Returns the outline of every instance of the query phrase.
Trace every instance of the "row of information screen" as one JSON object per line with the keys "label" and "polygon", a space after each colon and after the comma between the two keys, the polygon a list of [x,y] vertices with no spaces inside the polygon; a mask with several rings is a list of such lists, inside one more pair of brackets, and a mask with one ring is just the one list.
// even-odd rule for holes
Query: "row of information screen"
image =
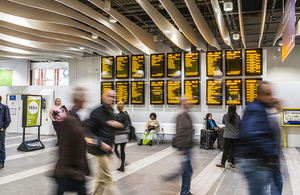
{"label": "row of information screen", "polygon": [[[128,78],[131,76],[131,78],[145,78],[145,55],[132,55],[131,57],[127,56],[117,56],[101,57],[101,79]],[[225,51],[225,76],[243,76],[243,58],[245,62],[245,75],[262,75],[262,49],[246,49],[244,56],[241,50],[230,51],[232,50]],[[222,55],[222,51],[210,51],[205,54],[207,58],[206,63],[207,76],[223,76]],[[184,77],[196,77],[200,75],[199,67],[200,63],[199,52],[190,53],[184,53]],[[165,78],[165,54],[152,54],[150,57],[150,78]],[[167,77],[181,77],[181,53],[167,53]],[[115,72],[115,65],[117,70]],[[116,59],[116,66],[115,64],[115,58]]]}
{"label": "row of information screen", "polygon": [[[129,104],[129,95],[130,93],[130,104],[145,104],[145,85],[144,81],[117,81],[114,86],[114,82],[101,82],[101,97],[105,96],[108,90],[115,89],[117,93],[117,102],[123,101],[125,104]],[[226,105],[231,104],[241,105],[243,100],[242,95],[242,79],[225,79],[225,99]],[[223,81],[220,79],[208,79],[206,82],[206,101],[207,105],[222,105],[223,93]],[[150,81],[150,104],[156,104],[161,105],[165,103],[165,81],[161,80],[157,81]],[[189,102],[193,104],[200,104],[200,84],[199,80],[195,79],[196,80],[184,80],[184,93]],[[177,104],[180,102],[181,90],[181,81],[175,80],[166,81],[167,100],[166,104]],[[246,102],[252,102],[256,98],[257,94],[257,88],[258,84],[261,79],[245,79],[244,85],[246,97]]]}

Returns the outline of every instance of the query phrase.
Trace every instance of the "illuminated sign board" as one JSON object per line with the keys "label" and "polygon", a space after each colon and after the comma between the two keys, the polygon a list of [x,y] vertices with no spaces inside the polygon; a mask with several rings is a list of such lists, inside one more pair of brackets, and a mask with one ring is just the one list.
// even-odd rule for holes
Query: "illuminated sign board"
{"label": "illuminated sign board", "polygon": [[114,89],[114,85],[113,82],[101,82],[101,97],[105,97],[107,93],[107,91],[112,90]]}
{"label": "illuminated sign board", "polygon": [[167,56],[167,76],[170,77],[180,77],[181,75],[181,53],[168,53]]}
{"label": "illuminated sign board", "polygon": [[150,104],[164,104],[164,81],[160,80],[162,81],[150,81]]}
{"label": "illuminated sign board", "polygon": [[241,50],[237,50],[235,51],[226,51],[225,63],[226,75],[227,76],[241,76],[242,74],[242,52]]}
{"label": "illuminated sign board", "polygon": [[189,53],[185,53],[184,59],[185,71],[185,76],[188,77],[199,76],[199,52],[193,52],[191,56]]}
{"label": "illuminated sign board", "polygon": [[116,59],[116,67],[117,71],[116,74],[116,78],[129,78],[129,56],[117,56]]}
{"label": "illuminated sign board", "polygon": [[257,96],[257,88],[260,81],[262,81],[262,79],[246,79],[245,82],[246,98],[246,103],[254,101],[254,100]]}
{"label": "illuminated sign board", "polygon": [[144,104],[144,81],[132,81],[131,84],[131,104]]}
{"label": "illuminated sign board", "polygon": [[165,77],[165,65],[164,67],[165,55],[163,54],[151,54],[150,59],[151,59],[150,68],[151,68],[150,73],[150,77],[153,78],[161,78]]}
{"label": "illuminated sign board", "polygon": [[200,102],[200,93],[199,84],[199,80],[185,80],[184,83],[184,92],[185,96],[187,99],[189,103],[195,104],[199,104]]}
{"label": "illuminated sign board", "polygon": [[262,75],[262,49],[246,49],[245,52],[245,64],[246,68],[245,73],[247,75]]}
{"label": "illuminated sign board", "polygon": [[178,104],[180,103],[181,89],[181,81],[167,81],[167,104]]}
{"label": "illuminated sign board", "polygon": [[242,103],[242,80],[240,79],[226,79],[225,83],[226,99],[226,105],[230,104],[241,105]]}
{"label": "illuminated sign board", "polygon": [[222,61],[222,51],[212,51],[205,53],[207,54],[206,67],[207,72],[207,76],[223,76]]}
{"label": "illuminated sign board", "polygon": [[118,81],[120,82],[116,82],[116,88],[117,98],[117,102],[124,102],[126,104],[130,103],[129,102],[129,82],[127,81]]}
{"label": "illuminated sign board", "polygon": [[134,78],[145,78],[145,72],[144,68],[145,70],[144,59],[144,55],[132,55],[131,58],[131,77]]}
{"label": "illuminated sign board", "polygon": [[102,57],[101,60],[101,78],[104,79],[114,79],[114,57],[112,56],[108,56],[110,57]]}
{"label": "illuminated sign board", "polygon": [[222,105],[222,97],[223,99],[222,90],[222,80],[220,79],[221,80],[208,79],[206,83],[206,88],[207,100],[206,98],[207,105]]}

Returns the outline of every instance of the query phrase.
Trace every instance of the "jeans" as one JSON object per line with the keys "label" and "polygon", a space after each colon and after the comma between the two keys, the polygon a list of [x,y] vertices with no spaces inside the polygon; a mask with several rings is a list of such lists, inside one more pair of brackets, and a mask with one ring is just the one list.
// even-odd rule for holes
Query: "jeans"
{"label": "jeans", "polygon": [[282,194],[283,184],[283,180],[280,169],[280,163],[278,162],[277,164],[273,165],[272,166],[273,169],[272,176],[271,191],[271,195],[280,195]]}
{"label": "jeans", "polygon": [[5,130],[1,131],[0,132],[0,165],[4,164],[6,156],[5,149]]}
{"label": "jeans", "polygon": [[271,181],[272,175],[273,170],[271,166],[264,165],[260,160],[256,159],[243,159],[242,164],[242,168],[246,178],[248,182],[248,187],[249,195],[266,195],[267,193],[267,188],[269,185]]}
{"label": "jeans", "polygon": [[191,178],[193,171],[191,164],[191,149],[187,149],[189,150],[184,150],[185,154],[183,154],[183,158],[181,162],[182,176],[182,185],[180,194],[189,194],[190,192]]}
{"label": "jeans", "polygon": [[86,195],[85,181],[80,181],[71,179],[55,178],[56,181],[58,185],[57,194],[58,195],[63,195],[65,191],[66,192],[76,192],[80,195]]}

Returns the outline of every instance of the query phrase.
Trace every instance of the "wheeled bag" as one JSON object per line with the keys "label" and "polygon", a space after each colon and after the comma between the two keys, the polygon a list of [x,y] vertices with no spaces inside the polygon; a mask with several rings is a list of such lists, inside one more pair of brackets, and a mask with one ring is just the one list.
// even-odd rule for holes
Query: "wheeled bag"
{"label": "wheeled bag", "polygon": [[201,129],[200,142],[200,148],[207,149],[213,149],[213,130],[203,129]]}

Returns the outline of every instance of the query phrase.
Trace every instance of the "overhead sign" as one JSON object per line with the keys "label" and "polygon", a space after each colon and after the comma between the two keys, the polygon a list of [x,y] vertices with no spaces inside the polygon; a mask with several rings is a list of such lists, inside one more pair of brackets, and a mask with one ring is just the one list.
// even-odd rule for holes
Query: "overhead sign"
{"label": "overhead sign", "polygon": [[121,81],[123,82],[119,81],[121,82],[116,82],[116,88],[117,98],[117,102],[124,102],[126,104],[130,103],[129,102],[129,82],[127,81]]}
{"label": "overhead sign", "polygon": [[164,104],[164,81],[162,80],[160,81],[150,81],[150,104]]}
{"label": "overhead sign", "polygon": [[132,81],[131,84],[131,104],[144,104],[144,81]]}
{"label": "overhead sign", "polygon": [[113,82],[101,82],[101,97],[105,97],[107,93],[109,90],[113,90]]}
{"label": "overhead sign", "polygon": [[245,75],[262,75],[262,49],[246,49],[245,52]]}
{"label": "overhead sign", "polygon": [[241,76],[242,74],[242,51],[240,50],[233,51],[229,50],[230,51],[226,51],[225,63],[226,75],[227,76]]}
{"label": "overhead sign", "polygon": [[284,12],[282,16],[282,62],[283,62],[295,46],[295,0],[287,0],[285,6]]}
{"label": "overhead sign", "polygon": [[129,78],[129,56],[117,56],[116,59],[116,68],[117,66],[116,78]]}
{"label": "overhead sign", "polygon": [[23,106],[22,125],[22,127],[30,127],[41,126],[42,117],[41,113],[41,106],[42,96],[36,95],[24,95]]}
{"label": "overhead sign", "polygon": [[199,80],[185,80],[184,83],[184,92],[185,96],[187,99],[189,103],[195,104],[199,104],[200,97]]}
{"label": "overhead sign", "polygon": [[207,67],[206,65],[207,72],[207,76],[223,76],[222,61],[222,51],[214,51],[212,52],[208,52],[206,53],[207,57],[206,63]]}
{"label": "overhead sign", "polygon": [[254,101],[254,100],[257,96],[257,88],[259,84],[260,81],[262,81],[262,79],[246,79],[245,81],[246,97],[246,103]]}
{"label": "overhead sign", "polygon": [[208,79],[206,85],[207,101],[206,99],[207,105],[222,105],[222,100],[223,96],[222,89],[222,81],[221,79],[219,80]]}
{"label": "overhead sign", "polygon": [[242,103],[242,80],[240,79],[226,79],[225,83],[226,99],[226,105],[233,104],[237,105],[241,105]]}
{"label": "overhead sign", "polygon": [[102,57],[101,60],[101,78],[104,79],[114,79],[114,57],[112,56],[108,56],[110,57]]}
{"label": "overhead sign", "polygon": [[180,103],[181,89],[181,81],[167,81],[167,104],[178,104]]}
{"label": "overhead sign", "polygon": [[144,55],[132,55],[131,58],[131,77],[134,78],[144,78],[145,76],[145,72],[144,68],[145,70],[144,59]]}
{"label": "overhead sign", "polygon": [[167,76],[170,77],[180,77],[181,75],[181,53],[168,53],[167,56]]}
{"label": "overhead sign", "polygon": [[184,54],[184,58],[185,72],[185,76],[188,77],[199,76],[199,52],[193,52],[191,56],[188,52]]}
{"label": "overhead sign", "polygon": [[165,77],[165,68],[164,63],[165,55],[163,54],[151,54],[151,58],[150,69],[151,67],[150,73],[150,77],[153,78],[161,78]]}

